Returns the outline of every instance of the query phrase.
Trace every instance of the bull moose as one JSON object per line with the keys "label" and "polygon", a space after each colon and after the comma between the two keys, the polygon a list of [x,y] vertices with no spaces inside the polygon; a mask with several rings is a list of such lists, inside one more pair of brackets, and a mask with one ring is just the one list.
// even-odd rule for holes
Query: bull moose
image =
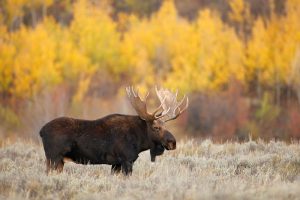
{"label": "bull moose", "polygon": [[145,97],[143,101],[136,90],[132,87],[127,87],[126,89],[129,100],[138,115],[136,116],[116,114],[112,114],[96,120],[87,120],[64,117],[57,118],[47,123],[41,128],[40,133],[45,151],[47,172],[54,170],[61,172],[64,166],[64,158],[70,159],[76,163],[83,164],[105,164],[112,165],[111,170],[112,173],[118,173],[122,170],[123,174],[128,175],[132,173],[132,167],[140,152],[150,149],[151,161],[155,161],[155,156],[160,155],[166,150],[174,150],[176,147],[176,141],[173,135],[169,131],[164,128],[164,124],[168,121],[174,120],[188,108],[188,98],[184,96],[180,102],[177,101],[177,92],[173,93],[166,89],[156,89],[156,93],[160,102],[160,106],[152,113],[147,112],[146,102],[149,92]]}

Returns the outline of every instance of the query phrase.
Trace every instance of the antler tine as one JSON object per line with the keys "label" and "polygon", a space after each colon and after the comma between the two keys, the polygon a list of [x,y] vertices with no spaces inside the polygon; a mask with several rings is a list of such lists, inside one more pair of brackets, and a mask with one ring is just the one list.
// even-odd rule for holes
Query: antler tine
{"label": "antler tine", "polygon": [[178,95],[178,88],[176,91],[174,100],[176,100]]}
{"label": "antler tine", "polygon": [[126,89],[126,92],[129,97],[130,94],[129,87],[124,88]]}
{"label": "antler tine", "polygon": [[[170,97],[166,95],[166,92],[170,92],[168,90],[161,88],[158,90],[157,85],[155,87],[156,94],[158,98],[161,103],[159,107],[155,112],[156,114],[161,108],[163,109],[162,112],[161,112],[157,115],[156,116],[157,120],[159,118],[165,117],[164,116],[168,115],[168,114],[171,109],[171,108],[167,101],[170,101]],[[177,97],[177,92],[176,95]],[[176,97],[175,100],[176,102]]]}
{"label": "antler tine", "polygon": [[164,108],[163,109],[163,112],[166,113],[167,113],[166,111],[170,106],[168,104],[169,99],[170,99],[166,94],[167,90],[165,90],[162,88],[159,89],[159,91],[157,86],[155,86],[156,94],[158,98],[161,103],[160,107]]}
{"label": "antler tine", "polygon": [[149,95],[149,91],[147,94],[148,95],[146,95],[144,100],[146,101]]}
{"label": "antler tine", "polygon": [[130,100],[131,103],[132,95],[132,94],[130,90],[130,86],[128,86],[127,88],[126,86],[126,91],[128,96]]}
{"label": "antler tine", "polygon": [[[137,96],[134,90],[133,86],[131,86],[131,90],[133,94],[134,97],[138,97]],[[138,92],[138,91],[137,90],[137,92]]]}
{"label": "antler tine", "polygon": [[[188,99],[185,94],[181,101],[178,102],[177,100],[178,94],[178,89],[174,92],[169,91],[171,90],[160,88],[160,90],[157,86],[155,87],[156,93],[162,104],[162,106],[164,110],[160,115],[164,115],[162,117],[166,116],[165,117],[165,122],[168,121],[175,119],[187,109],[188,105]],[[183,109],[183,104],[185,100],[186,102],[185,106]],[[165,99],[165,101],[162,101],[162,99]]]}
{"label": "antler tine", "polygon": [[139,98],[139,100],[145,102],[146,102],[147,99],[149,95],[149,93],[148,91],[145,97],[144,96],[144,101],[142,99],[139,94],[138,88],[135,92],[133,86],[131,86],[131,89],[133,94],[135,98]]}
{"label": "antler tine", "polygon": [[[158,115],[154,117],[157,119],[159,119],[167,115],[167,114],[170,110],[171,108],[170,107],[165,111],[162,112]],[[164,114],[163,115],[163,113],[164,113]]]}
{"label": "antler tine", "polygon": [[157,84],[155,87],[156,94],[158,95],[158,93]]}
{"label": "antler tine", "polygon": [[154,114],[149,114],[147,111],[146,101],[149,95],[149,91],[143,100],[142,99],[139,94],[138,90],[134,90],[133,86],[128,86],[130,87],[126,87],[127,94],[131,104],[139,116],[143,119],[147,121],[155,120],[156,119]]}
{"label": "antler tine", "polygon": [[189,100],[187,96],[186,98],[186,103],[185,107],[181,110],[181,114],[182,113],[187,109],[189,105]]}
{"label": "antler tine", "polygon": [[187,98],[187,102],[188,100],[188,99],[185,94],[181,101],[178,105],[177,107],[180,107],[183,103],[186,98]]}
{"label": "antler tine", "polygon": [[[171,118],[164,121],[165,122],[170,121],[175,119],[179,116],[187,109],[189,104],[189,100],[188,97],[184,96],[184,97],[181,102],[176,108],[174,111],[175,116]],[[180,107],[184,101],[186,98],[186,103],[184,108],[182,110]],[[176,115],[175,113],[177,109],[179,111]]]}
{"label": "antler tine", "polygon": [[154,115],[161,109],[166,98],[165,96],[161,103],[159,107],[154,111],[152,115]]}

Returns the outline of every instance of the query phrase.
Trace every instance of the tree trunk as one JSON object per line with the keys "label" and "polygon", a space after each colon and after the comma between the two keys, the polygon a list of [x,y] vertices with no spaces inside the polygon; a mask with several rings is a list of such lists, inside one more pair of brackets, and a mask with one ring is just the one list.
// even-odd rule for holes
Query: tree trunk
{"label": "tree trunk", "polygon": [[261,81],[260,78],[261,80],[260,76],[261,78],[261,71],[259,68],[257,71],[257,81],[256,86],[257,84],[256,89],[258,99],[261,99],[262,97],[262,89],[260,81]]}
{"label": "tree trunk", "polygon": [[33,7],[31,10],[32,23],[32,27],[35,27],[37,22],[37,16],[35,11]]}
{"label": "tree trunk", "polygon": [[275,71],[276,69],[275,74],[275,103],[277,106],[281,106],[280,105],[281,101],[280,103],[281,90],[280,85],[279,74],[276,66]]}

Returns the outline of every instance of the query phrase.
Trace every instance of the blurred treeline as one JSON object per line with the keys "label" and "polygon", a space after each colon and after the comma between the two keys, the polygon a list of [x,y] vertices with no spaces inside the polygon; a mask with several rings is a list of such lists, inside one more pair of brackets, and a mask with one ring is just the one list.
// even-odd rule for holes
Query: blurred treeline
{"label": "blurred treeline", "polygon": [[187,93],[191,98],[189,110],[175,124],[177,133],[186,136],[211,137],[218,140],[233,139],[246,139],[250,135],[254,138],[276,138],[281,139],[300,138],[300,0],[173,0],[150,0],[146,1],[134,0],[64,0],[0,0],[0,131],[5,137],[18,132],[25,135],[26,127],[31,134],[35,134],[44,122],[61,115],[90,118],[100,117],[111,112],[129,113],[129,105],[124,96],[124,87],[131,84],[140,88],[142,92],[157,85],[179,90],[181,94]]}

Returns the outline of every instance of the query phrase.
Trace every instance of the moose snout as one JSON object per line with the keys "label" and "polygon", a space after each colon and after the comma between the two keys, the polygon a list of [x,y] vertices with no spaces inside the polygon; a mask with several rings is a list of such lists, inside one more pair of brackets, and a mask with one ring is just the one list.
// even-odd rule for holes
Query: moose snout
{"label": "moose snout", "polygon": [[176,140],[175,138],[169,131],[165,130],[164,133],[164,142],[163,142],[165,149],[169,150],[173,150],[176,149]]}
{"label": "moose snout", "polygon": [[168,140],[167,142],[166,149],[169,150],[175,150],[176,148],[176,141],[174,140]]}

